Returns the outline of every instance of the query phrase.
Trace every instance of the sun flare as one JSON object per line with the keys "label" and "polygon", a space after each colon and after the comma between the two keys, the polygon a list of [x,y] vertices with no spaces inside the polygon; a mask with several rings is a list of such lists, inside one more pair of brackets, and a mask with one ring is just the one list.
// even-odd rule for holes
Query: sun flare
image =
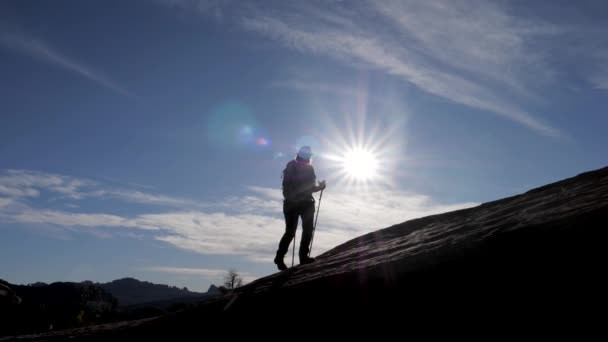
{"label": "sun flare", "polygon": [[373,179],[378,174],[378,160],[372,151],[360,148],[355,148],[345,153],[342,163],[343,171],[355,180],[360,181],[365,181]]}

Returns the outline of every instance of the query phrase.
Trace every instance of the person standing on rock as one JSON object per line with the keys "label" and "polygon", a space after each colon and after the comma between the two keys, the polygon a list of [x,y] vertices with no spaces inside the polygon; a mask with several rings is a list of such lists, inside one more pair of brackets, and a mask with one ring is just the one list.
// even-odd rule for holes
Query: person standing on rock
{"label": "person standing on rock", "polygon": [[315,209],[315,201],[312,193],[324,190],[326,186],[325,181],[320,182],[316,186],[316,176],[311,161],[312,154],[310,146],[302,146],[295,159],[288,162],[283,172],[283,178],[282,187],[284,200],[283,203],[283,209],[285,220],[285,232],[281,238],[274,262],[280,270],[288,269],[283,260],[296,233],[299,218],[302,217],[302,235],[299,252],[300,264],[307,264],[315,261],[309,255],[309,251],[313,230],[313,221]]}

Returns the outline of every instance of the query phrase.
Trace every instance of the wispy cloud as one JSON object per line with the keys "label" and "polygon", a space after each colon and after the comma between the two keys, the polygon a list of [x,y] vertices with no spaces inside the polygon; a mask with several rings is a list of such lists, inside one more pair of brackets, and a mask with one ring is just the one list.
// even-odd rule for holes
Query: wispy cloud
{"label": "wispy cloud", "polygon": [[525,81],[513,67],[529,68],[543,57],[538,52],[527,47],[526,43],[537,35],[555,34],[559,32],[554,26],[537,21],[533,22],[509,14],[507,9],[495,3],[475,0],[467,1],[440,1],[426,2],[389,0],[373,3],[372,7],[397,28],[398,32],[407,39],[410,45],[426,57],[452,68],[465,71],[469,74],[506,83],[526,93]]}
{"label": "wispy cloud", "polygon": [[8,186],[3,184],[0,184],[0,194],[13,197],[34,197],[39,195],[39,192],[37,190],[30,188],[23,189],[15,187]]}
{"label": "wispy cloud", "polygon": [[[181,249],[209,255],[230,255],[241,256],[252,262],[270,262],[277,247],[278,241],[284,231],[284,221],[282,211],[282,196],[279,188],[249,187],[239,196],[230,196],[212,203],[199,203],[197,208],[176,211],[172,208],[181,201],[168,196],[154,195],[150,201],[145,193],[141,195],[145,199],[137,198],[140,203],[154,204],[147,213],[129,216],[114,213],[72,212],[37,207],[28,201],[29,197],[10,197],[0,199],[0,221],[29,225],[35,224],[50,225],[70,231],[81,230],[107,238],[115,232],[147,231],[155,239]],[[315,253],[320,253],[359,235],[414,218],[472,206],[477,203],[460,203],[448,205],[437,203],[427,196],[413,193],[389,190],[371,190],[355,193],[331,190],[324,197],[315,246]],[[22,190],[42,184],[47,188],[58,187],[65,193],[79,195],[68,197],[71,202],[74,197],[91,196],[78,186],[63,186],[76,180],[68,176],[11,170],[5,173],[4,183],[13,186],[14,192],[20,195]],[[108,198],[121,201],[129,200],[129,196],[117,196]],[[75,184],[91,184],[90,181],[83,180]],[[12,206],[12,200],[21,203],[16,207]]]}
{"label": "wispy cloud", "polygon": [[38,197],[41,190],[50,191],[68,198],[75,199],[80,199],[86,194],[81,190],[86,187],[95,186],[94,182],[61,175],[23,170],[3,170],[0,174],[0,194],[13,197]]}
{"label": "wispy cloud", "polygon": [[141,191],[126,189],[108,189],[106,190],[99,190],[89,193],[89,196],[94,197],[110,198],[119,199],[124,201],[143,204],[179,207],[197,207],[202,205],[202,204],[192,200],[181,198],[163,195],[141,192]]}
{"label": "wispy cloud", "polygon": [[93,69],[87,66],[82,63],[70,58],[51,47],[50,45],[38,39],[33,38],[18,34],[0,33],[0,45],[23,54],[25,54],[51,64],[61,67],[117,93],[129,97],[135,97],[132,93],[100,72]]}
{"label": "wispy cloud", "polygon": [[289,79],[291,80],[276,81],[271,83],[269,86],[273,88],[286,88],[299,90],[303,91],[318,92],[333,93],[338,95],[342,95],[354,97],[359,95],[359,92],[355,89],[351,87],[347,86],[343,84],[330,84],[325,82],[313,81],[297,79]]}
{"label": "wispy cloud", "polygon": [[39,172],[28,170],[0,170],[0,194],[12,198],[40,197],[41,192],[48,192],[57,195],[61,198],[66,198],[74,200],[80,200],[88,198],[117,199],[128,202],[152,205],[180,207],[196,207],[202,205],[195,201],[188,199],[158,194],[148,193],[128,188],[119,188],[103,185],[99,182],[91,180],[78,178],[70,176]]}
{"label": "wispy cloud", "polygon": [[255,261],[269,256],[276,247],[276,238],[282,233],[283,223],[276,213],[272,215],[264,214],[250,214],[242,212],[229,214],[220,211],[198,212],[175,212],[143,215],[137,218],[137,222],[149,226],[162,227],[163,232],[155,237],[158,241],[163,241],[181,249],[187,250],[203,254],[230,255],[240,255]]}
{"label": "wispy cloud", "polygon": [[[557,136],[561,133],[556,129],[511,104],[507,98],[503,98],[497,88],[508,89],[509,83],[498,87],[495,83],[503,83],[502,79],[510,79],[510,87],[523,87],[512,77],[499,76],[488,64],[508,63],[513,60],[495,57],[503,50],[513,56],[514,47],[509,45],[494,47],[497,55],[477,54],[469,49],[472,42],[457,49],[449,49],[453,44],[443,46],[442,51],[436,51],[441,43],[429,44],[435,41],[431,34],[411,39],[404,44],[399,39],[373,29],[365,30],[354,30],[336,25],[328,25],[307,16],[305,21],[284,12],[273,16],[263,15],[243,19],[243,24],[246,29],[258,32],[278,41],[291,48],[301,51],[319,55],[326,55],[340,60],[364,65],[401,78],[425,91],[458,103],[494,113],[523,125],[545,135]],[[485,62],[487,73],[467,74],[456,68],[460,65],[468,65],[484,70],[480,63]],[[450,34],[459,34],[483,31],[482,26],[477,28],[470,27],[463,32],[445,31],[445,40],[450,41]],[[443,22],[442,12],[426,13],[426,22]],[[409,26],[400,25],[400,29],[414,32],[426,30],[421,21],[419,25]],[[395,12],[379,6],[378,13],[383,14]],[[459,65],[446,63],[454,59],[460,59]],[[498,39],[494,41],[487,41],[488,45],[502,41]],[[445,56],[432,60],[431,56]],[[520,47],[515,39],[511,43]],[[503,69],[507,70],[508,66],[503,64]],[[468,39],[472,38],[471,34],[467,34]],[[409,14],[406,18],[417,15]]]}
{"label": "wispy cloud", "polygon": [[[318,1],[296,2],[239,2],[239,6],[231,6],[230,2],[214,1],[166,1],[172,4],[179,3],[181,7],[204,3],[202,13],[209,14],[210,3],[232,13],[230,25],[236,25],[247,31],[255,32],[287,47],[304,53],[327,57],[350,64],[354,67],[370,69],[394,76],[427,92],[445,99],[508,119],[543,135],[556,137],[563,135],[557,128],[526,110],[524,103],[531,100],[536,102],[543,98],[535,91],[545,85],[539,81],[549,79],[552,73],[544,61],[545,56],[534,48],[539,39],[558,36],[561,31],[557,26],[537,20],[528,20],[510,13],[509,4],[474,0],[447,1],[388,1],[332,2]],[[310,85],[297,81],[282,81],[275,84],[310,91]]]}
{"label": "wispy cloud", "polygon": [[85,213],[71,213],[63,211],[59,211],[40,209],[28,208],[22,211],[6,213],[0,212],[0,218],[4,217],[7,221],[12,222],[30,224],[49,224],[71,228],[77,228],[82,227],[86,228],[97,227],[116,227],[127,228],[150,229],[156,229],[156,227],[149,227],[142,224],[138,224],[133,220],[115,215],[107,214]]}
{"label": "wispy cloud", "polygon": [[185,10],[190,11],[194,10],[202,14],[211,16],[219,21],[223,20],[225,15],[224,11],[225,5],[226,5],[232,2],[232,0],[155,0],[164,5],[175,7]]}
{"label": "wispy cloud", "polygon": [[371,92],[367,85],[363,83],[354,85],[344,82],[326,81],[322,81],[321,77],[313,78],[306,78],[299,75],[294,77],[272,82],[268,85],[271,88],[291,89],[296,91],[305,92],[316,95],[321,94],[331,95],[332,103],[336,103],[336,97],[341,97],[355,101],[372,102],[377,105],[386,106],[394,106],[397,101],[399,102],[399,110],[405,111],[404,101],[399,97],[394,95],[394,91],[385,92]]}

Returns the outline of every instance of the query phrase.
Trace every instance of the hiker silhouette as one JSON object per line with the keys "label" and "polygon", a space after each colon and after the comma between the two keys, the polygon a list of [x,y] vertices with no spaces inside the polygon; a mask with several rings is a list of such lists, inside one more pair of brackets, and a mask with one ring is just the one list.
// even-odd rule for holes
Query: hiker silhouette
{"label": "hiker silhouette", "polygon": [[295,159],[288,162],[283,172],[282,190],[284,199],[283,204],[283,209],[285,220],[285,232],[281,238],[274,262],[280,270],[288,269],[283,260],[296,233],[299,218],[301,217],[302,221],[302,236],[299,251],[299,256],[300,264],[307,264],[315,261],[309,255],[309,251],[313,230],[313,220],[315,209],[315,201],[312,193],[326,189],[325,180],[316,185],[316,177],[314,169],[311,163],[312,152],[310,146],[303,146],[297,154]]}

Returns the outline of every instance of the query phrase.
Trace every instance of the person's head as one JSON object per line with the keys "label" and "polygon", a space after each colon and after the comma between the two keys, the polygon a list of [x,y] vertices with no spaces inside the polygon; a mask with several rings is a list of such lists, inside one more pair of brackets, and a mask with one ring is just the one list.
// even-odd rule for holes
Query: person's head
{"label": "person's head", "polygon": [[297,155],[297,159],[305,161],[310,161],[312,154],[310,146],[302,146],[298,152]]}

